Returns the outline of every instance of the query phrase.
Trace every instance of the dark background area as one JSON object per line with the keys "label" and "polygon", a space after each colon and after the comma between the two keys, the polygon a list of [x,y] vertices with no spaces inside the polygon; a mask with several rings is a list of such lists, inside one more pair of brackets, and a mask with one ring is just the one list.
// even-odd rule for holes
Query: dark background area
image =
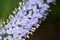
{"label": "dark background area", "polygon": [[[52,4],[50,4],[51,8],[49,8],[53,11],[49,12],[48,16],[47,14],[47,19],[41,23],[41,25],[34,33],[34,35],[31,35],[29,39],[26,40],[60,40],[60,0],[56,0],[56,5]],[[18,4],[20,0],[0,0],[0,20],[4,20],[5,21],[8,17],[11,13],[12,15],[12,11],[14,10],[14,8],[18,7]]]}
{"label": "dark background area", "polygon": [[51,5],[51,10],[53,11],[49,12],[49,13],[46,20],[41,23],[41,25],[36,31],[33,36],[29,37],[31,38],[27,40],[60,40],[60,0],[56,0],[56,5],[51,4],[50,7]]}

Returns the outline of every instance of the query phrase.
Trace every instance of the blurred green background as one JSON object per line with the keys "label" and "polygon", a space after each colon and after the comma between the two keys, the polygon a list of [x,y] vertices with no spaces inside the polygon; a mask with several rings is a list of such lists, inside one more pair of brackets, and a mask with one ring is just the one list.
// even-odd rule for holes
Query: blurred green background
{"label": "blurred green background", "polygon": [[[56,0],[56,5],[52,4],[50,4],[51,8],[52,11],[50,12],[49,13],[46,20],[42,22],[41,27],[40,25],[39,29],[36,29],[38,30],[34,33],[33,37],[32,35],[30,39],[26,39],[29,40],[60,40],[60,0]],[[0,24],[2,21],[6,21],[6,20],[11,13],[12,15],[12,11],[16,8],[18,7],[18,5],[19,1],[23,1],[21,0],[0,0]]]}
{"label": "blurred green background", "polygon": [[0,0],[0,19],[5,20],[8,18],[9,14],[12,14],[12,11],[16,8],[18,7],[18,3],[22,1],[20,0]]}
{"label": "blurred green background", "polygon": [[12,14],[12,11],[16,8],[18,8],[19,4],[19,2],[22,2],[22,0],[0,0],[0,29],[1,27],[2,22],[7,20],[10,14]]}

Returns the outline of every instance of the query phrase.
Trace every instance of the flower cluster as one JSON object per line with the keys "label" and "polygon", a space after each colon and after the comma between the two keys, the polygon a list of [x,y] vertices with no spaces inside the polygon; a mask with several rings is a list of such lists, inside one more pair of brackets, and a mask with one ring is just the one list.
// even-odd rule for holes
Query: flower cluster
{"label": "flower cluster", "polygon": [[[35,28],[39,25],[38,24],[41,19],[42,20],[43,17],[45,19],[47,17],[45,17],[47,13],[48,9],[49,8],[51,7],[47,4],[54,2],[56,0],[51,1],[53,0],[46,0],[46,2],[43,1],[45,0],[24,0],[24,4],[20,7],[22,8],[16,13],[18,14],[15,14],[15,16],[9,19],[11,20],[6,24],[4,26],[0,31],[0,40],[26,40],[23,38],[28,37],[29,38],[28,34],[35,31],[37,29]],[[30,31],[31,31],[31,32],[30,33]],[[36,24],[37,26],[36,25],[35,27]]]}

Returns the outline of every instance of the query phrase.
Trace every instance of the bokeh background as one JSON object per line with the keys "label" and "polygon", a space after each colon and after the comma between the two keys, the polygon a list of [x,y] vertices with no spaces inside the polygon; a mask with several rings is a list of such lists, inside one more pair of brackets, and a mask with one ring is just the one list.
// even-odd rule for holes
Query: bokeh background
{"label": "bokeh background", "polygon": [[[40,27],[34,32],[34,35],[30,35],[30,38],[25,40],[60,40],[60,0],[56,0],[56,5],[52,4],[50,4],[51,8],[49,8],[53,11],[49,12],[49,13],[46,20],[42,22]],[[23,0],[0,0],[0,23],[1,25],[2,21],[6,21],[9,15],[13,13],[11,12],[20,5],[17,4]]]}

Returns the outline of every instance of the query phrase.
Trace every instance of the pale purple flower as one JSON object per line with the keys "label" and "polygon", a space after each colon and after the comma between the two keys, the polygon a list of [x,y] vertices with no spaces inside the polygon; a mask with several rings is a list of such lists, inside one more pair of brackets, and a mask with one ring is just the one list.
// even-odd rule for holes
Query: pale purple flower
{"label": "pale purple flower", "polygon": [[[39,20],[38,22],[38,19],[42,19],[44,16],[42,15],[46,14],[46,11],[49,10],[47,9],[51,7],[47,4],[54,2],[56,0],[48,0],[46,1],[47,3],[44,2],[44,0],[24,0],[25,4],[21,6],[21,7],[20,11],[19,9],[16,15],[15,13],[15,17],[11,18],[9,22],[5,25],[5,27],[1,29],[0,34],[1,35],[2,34],[4,36],[3,34],[8,34],[8,36],[6,38],[5,36],[3,40],[8,40],[6,39],[11,40],[22,40],[22,37],[25,37],[30,31],[33,27],[34,25],[38,24]],[[0,39],[2,39],[2,36],[0,36]],[[14,36],[11,36],[12,35]]]}

